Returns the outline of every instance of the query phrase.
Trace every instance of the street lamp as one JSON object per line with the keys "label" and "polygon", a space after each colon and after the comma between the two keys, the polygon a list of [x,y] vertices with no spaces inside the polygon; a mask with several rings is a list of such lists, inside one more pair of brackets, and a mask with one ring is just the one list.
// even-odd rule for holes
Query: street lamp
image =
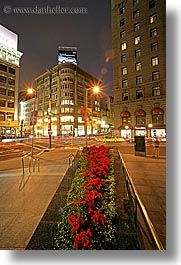
{"label": "street lamp", "polygon": [[35,119],[36,103],[37,93],[35,89],[31,87],[32,88],[29,88],[27,89],[27,93],[31,95],[34,94],[35,94],[33,106],[33,110],[32,121],[32,129],[33,133],[32,138],[31,155],[32,156],[33,156],[34,140],[34,131]]}
{"label": "street lamp", "polygon": [[97,94],[99,93],[100,89],[98,86],[94,86],[96,87],[91,88],[93,87],[87,88],[86,87],[85,100],[85,133],[86,145],[87,147],[87,115],[88,101],[88,92],[89,90],[93,90],[94,93]]}

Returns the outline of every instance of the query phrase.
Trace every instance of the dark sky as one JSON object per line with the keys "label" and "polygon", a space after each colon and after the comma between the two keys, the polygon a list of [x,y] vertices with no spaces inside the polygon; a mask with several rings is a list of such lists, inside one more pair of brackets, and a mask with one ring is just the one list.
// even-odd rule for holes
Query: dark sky
{"label": "dark sky", "polygon": [[[15,0],[1,0],[0,5],[0,24],[1,24],[19,35],[19,41],[18,48],[23,54],[21,61],[20,80],[20,90],[24,89],[27,86],[33,85],[34,78],[44,72],[47,68],[52,67],[57,64],[57,54],[58,46],[74,46],[78,47],[78,66],[103,81],[104,87],[104,91],[110,95],[112,94],[112,72],[111,49],[111,15],[110,0],[67,0],[63,1],[53,0],[40,0],[42,1],[34,0],[27,1]],[[56,6],[72,8],[73,7],[84,7],[88,10],[86,14],[78,14],[74,15],[70,14],[18,14],[12,9],[16,7],[29,7],[33,8],[38,7],[47,7],[47,5],[51,7],[56,7]]]}

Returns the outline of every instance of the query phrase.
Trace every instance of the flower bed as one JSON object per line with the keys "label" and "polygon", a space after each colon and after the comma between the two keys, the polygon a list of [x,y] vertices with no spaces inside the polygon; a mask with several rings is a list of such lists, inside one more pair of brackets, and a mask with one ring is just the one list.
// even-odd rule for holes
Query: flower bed
{"label": "flower bed", "polygon": [[111,150],[103,146],[98,147],[92,146],[84,149],[81,156],[71,187],[68,193],[67,201],[62,215],[62,219],[58,226],[58,233],[55,238],[55,249],[69,250],[74,249],[84,250],[99,249],[115,249],[116,235],[116,218],[117,216],[115,202],[115,182],[113,166],[113,155],[111,155]]}

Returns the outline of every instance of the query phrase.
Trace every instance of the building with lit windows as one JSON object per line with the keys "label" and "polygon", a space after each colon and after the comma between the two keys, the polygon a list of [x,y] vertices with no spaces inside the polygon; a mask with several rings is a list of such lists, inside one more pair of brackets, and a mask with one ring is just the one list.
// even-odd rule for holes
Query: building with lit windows
{"label": "building with lit windows", "polygon": [[132,137],[142,135],[154,137],[166,137],[166,1],[162,0],[111,0],[112,16],[112,37],[113,59],[113,82],[114,104],[114,117],[115,133],[123,137]]}
{"label": "building with lit windows", "polygon": [[4,27],[0,24],[0,137],[12,137],[16,136],[18,129],[19,131],[18,112],[18,98],[19,78],[19,74],[20,60],[22,53],[17,50],[18,40],[18,35]]}
{"label": "building with lit windows", "polygon": [[38,117],[35,129],[36,134],[41,135],[48,135],[50,128],[52,136],[61,135],[72,135],[76,136],[85,135],[85,122],[82,117],[86,104],[86,88],[87,90],[87,134],[97,133],[100,129],[100,95],[92,93],[94,86],[100,86],[101,84],[100,80],[87,73],[76,65],[69,63],[62,63],[64,64],[59,64],[48,70],[36,78],[36,88]]}
{"label": "building with lit windows", "polygon": [[101,118],[101,132],[105,132],[104,133],[108,132],[112,132],[114,127],[114,98],[111,96],[103,96],[105,97],[101,97],[100,100]]}

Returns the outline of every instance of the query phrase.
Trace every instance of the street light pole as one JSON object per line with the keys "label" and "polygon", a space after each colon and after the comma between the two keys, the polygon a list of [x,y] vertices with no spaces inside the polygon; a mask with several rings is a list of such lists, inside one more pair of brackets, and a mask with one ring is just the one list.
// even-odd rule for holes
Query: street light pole
{"label": "street light pole", "polygon": [[34,142],[34,130],[35,132],[34,128],[35,122],[35,117],[36,103],[37,93],[35,89],[33,88],[28,88],[28,93],[31,94],[35,93],[35,95],[33,104],[33,108],[32,123],[32,135],[33,133],[32,138],[31,152],[31,156],[33,156]]}
{"label": "street light pole", "polygon": [[91,88],[93,87],[90,88],[86,88],[85,95],[85,137],[86,147],[87,145],[87,115],[88,101],[88,90],[93,90],[94,93],[99,93],[100,89],[98,86],[94,86],[96,87]]}

